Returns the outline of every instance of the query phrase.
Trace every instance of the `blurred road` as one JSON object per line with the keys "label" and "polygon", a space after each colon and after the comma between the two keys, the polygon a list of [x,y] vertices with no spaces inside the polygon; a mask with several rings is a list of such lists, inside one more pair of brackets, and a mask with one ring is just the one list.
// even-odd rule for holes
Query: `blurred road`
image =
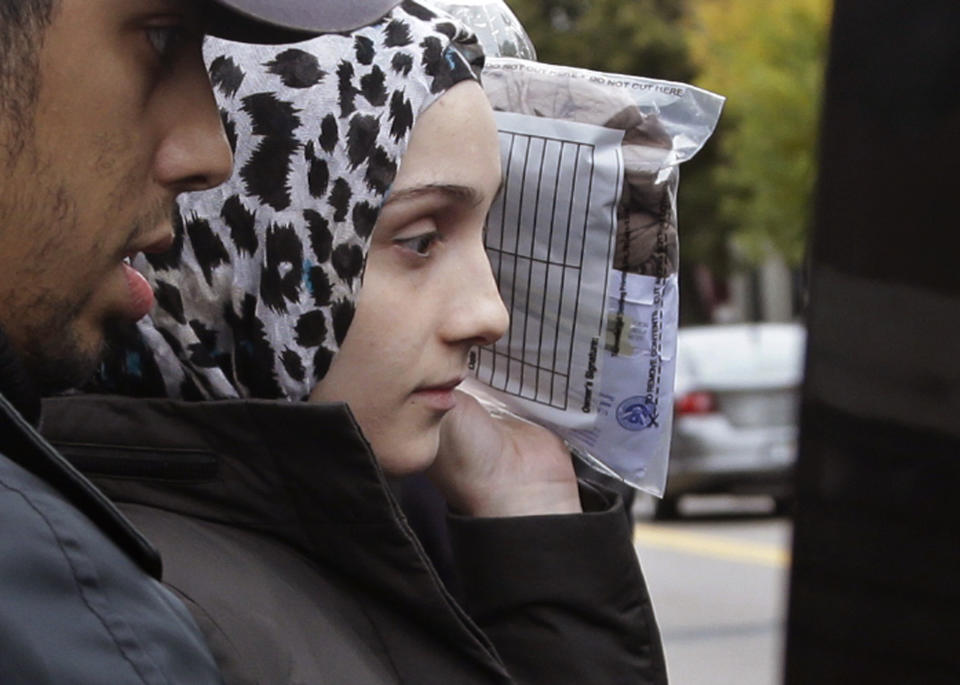
{"label": "blurred road", "polygon": [[742,505],[734,498],[725,498],[677,522],[664,523],[639,520],[634,538],[661,627],[671,685],[781,685],[781,674],[791,526],[786,518],[773,518]]}

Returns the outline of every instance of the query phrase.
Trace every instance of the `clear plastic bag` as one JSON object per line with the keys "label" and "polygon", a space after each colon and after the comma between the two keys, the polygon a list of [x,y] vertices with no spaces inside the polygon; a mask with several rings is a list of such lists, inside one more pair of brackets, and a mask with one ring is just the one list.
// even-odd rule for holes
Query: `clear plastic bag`
{"label": "clear plastic bag", "polygon": [[[678,316],[677,272],[679,255],[676,207],[680,163],[692,158],[710,137],[718,121],[725,98],[683,83],[604,73],[509,58],[489,58],[483,73],[483,85],[496,111],[622,131],[620,149],[623,181],[616,200],[615,225],[590,225],[589,231],[610,231],[613,241],[612,257],[606,265],[606,295],[597,306],[602,307],[606,339],[596,361],[596,384],[590,400],[593,426],[552,424],[578,456],[605,472],[652,494],[661,495],[665,485],[672,421],[674,362]],[[498,395],[495,400],[511,412],[540,419],[521,400]],[[519,233],[533,229],[520,225]]]}
{"label": "clear plastic bag", "polygon": [[536,51],[521,23],[503,0],[431,0],[431,4],[459,19],[476,33],[487,57],[511,57],[536,61]]}

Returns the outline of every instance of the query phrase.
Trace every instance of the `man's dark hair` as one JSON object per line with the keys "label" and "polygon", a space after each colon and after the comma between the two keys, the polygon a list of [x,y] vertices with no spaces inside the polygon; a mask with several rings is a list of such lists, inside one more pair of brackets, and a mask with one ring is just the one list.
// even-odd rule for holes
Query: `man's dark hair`
{"label": "man's dark hair", "polygon": [[6,142],[8,159],[16,157],[32,124],[33,109],[39,89],[38,57],[44,30],[50,23],[55,7],[59,0],[0,0],[0,126],[8,130]]}

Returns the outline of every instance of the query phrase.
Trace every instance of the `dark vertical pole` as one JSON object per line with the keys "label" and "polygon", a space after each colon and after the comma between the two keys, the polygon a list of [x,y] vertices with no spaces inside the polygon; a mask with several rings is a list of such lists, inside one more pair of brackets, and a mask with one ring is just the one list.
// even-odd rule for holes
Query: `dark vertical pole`
{"label": "dark vertical pole", "polygon": [[955,0],[836,0],[824,115],[816,230],[812,245],[810,329],[797,476],[798,497],[788,627],[786,677],[788,685],[960,684],[960,239],[960,3]]}

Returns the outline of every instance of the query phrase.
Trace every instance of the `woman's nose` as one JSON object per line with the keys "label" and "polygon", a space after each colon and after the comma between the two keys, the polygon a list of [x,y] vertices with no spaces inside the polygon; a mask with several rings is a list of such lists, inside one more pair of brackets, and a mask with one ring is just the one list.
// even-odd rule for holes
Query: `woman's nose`
{"label": "woman's nose", "polygon": [[460,269],[455,287],[451,289],[451,299],[444,327],[444,334],[449,342],[485,345],[495,343],[506,331],[509,324],[509,316],[494,279],[490,264],[485,251],[481,244],[474,252],[472,259]]}

